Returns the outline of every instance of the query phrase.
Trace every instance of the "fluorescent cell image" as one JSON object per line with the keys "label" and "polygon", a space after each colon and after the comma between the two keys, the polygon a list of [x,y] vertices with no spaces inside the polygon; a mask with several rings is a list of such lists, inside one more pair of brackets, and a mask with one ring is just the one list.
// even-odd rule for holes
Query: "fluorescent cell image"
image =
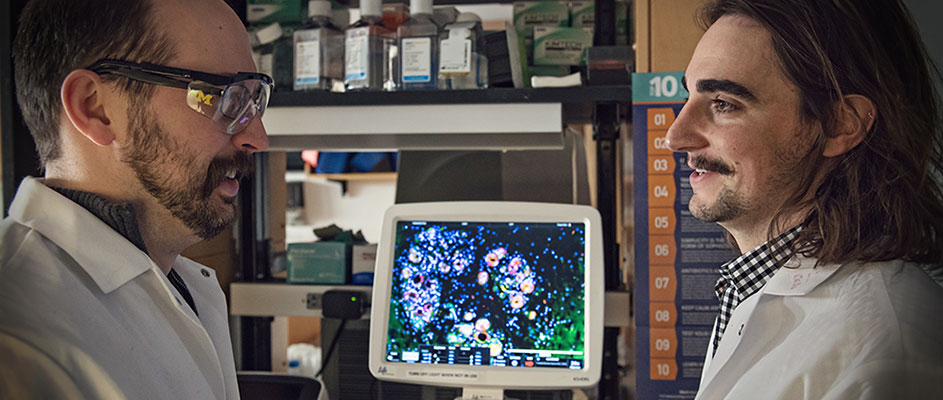
{"label": "fluorescent cell image", "polygon": [[391,355],[420,351],[421,346],[454,346],[477,349],[498,365],[513,365],[500,362],[506,357],[537,352],[558,352],[570,359],[583,359],[585,302],[585,231],[582,223],[505,223],[419,222],[399,221],[395,240],[387,350]]}

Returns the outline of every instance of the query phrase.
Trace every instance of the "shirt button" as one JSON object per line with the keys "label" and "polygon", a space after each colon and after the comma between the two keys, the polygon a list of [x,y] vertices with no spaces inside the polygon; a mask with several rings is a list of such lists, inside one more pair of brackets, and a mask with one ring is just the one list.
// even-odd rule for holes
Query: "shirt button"
{"label": "shirt button", "polygon": [[202,269],[201,270],[201,274],[205,277],[210,277],[210,274],[208,270],[204,268]]}

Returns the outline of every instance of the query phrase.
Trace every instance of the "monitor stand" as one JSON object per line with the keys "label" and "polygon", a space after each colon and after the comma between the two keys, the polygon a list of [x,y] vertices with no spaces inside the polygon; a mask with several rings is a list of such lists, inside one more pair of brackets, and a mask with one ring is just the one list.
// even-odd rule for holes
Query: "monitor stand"
{"label": "monitor stand", "polygon": [[455,399],[456,400],[505,400],[503,388],[483,387],[462,387],[462,396]]}

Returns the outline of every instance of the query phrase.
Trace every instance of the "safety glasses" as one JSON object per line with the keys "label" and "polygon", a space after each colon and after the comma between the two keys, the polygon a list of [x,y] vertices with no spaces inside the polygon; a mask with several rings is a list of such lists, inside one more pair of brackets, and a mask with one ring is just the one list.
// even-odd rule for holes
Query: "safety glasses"
{"label": "safety glasses", "polygon": [[137,63],[120,60],[102,59],[86,68],[100,75],[111,74],[146,83],[184,89],[188,90],[186,100],[190,108],[207,117],[222,131],[231,135],[242,131],[257,114],[260,118],[264,112],[274,85],[272,78],[265,74],[241,72],[231,75],[221,75],[146,63]]}

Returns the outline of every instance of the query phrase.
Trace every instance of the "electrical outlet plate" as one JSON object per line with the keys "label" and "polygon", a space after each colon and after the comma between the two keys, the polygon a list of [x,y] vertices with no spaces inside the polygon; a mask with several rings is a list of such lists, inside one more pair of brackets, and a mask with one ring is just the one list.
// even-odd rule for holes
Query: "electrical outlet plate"
{"label": "electrical outlet plate", "polygon": [[321,300],[322,294],[318,293],[308,293],[306,297],[306,305],[307,309],[320,309],[322,301]]}

